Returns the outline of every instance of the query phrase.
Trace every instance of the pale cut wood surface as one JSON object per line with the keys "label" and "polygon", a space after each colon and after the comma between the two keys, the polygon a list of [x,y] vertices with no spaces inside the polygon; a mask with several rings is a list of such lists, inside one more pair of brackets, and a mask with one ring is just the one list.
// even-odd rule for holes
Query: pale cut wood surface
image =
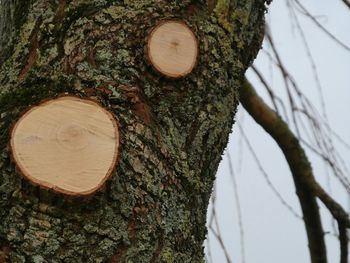
{"label": "pale cut wood surface", "polygon": [[197,63],[198,51],[198,43],[195,35],[189,27],[183,22],[170,20],[168,21],[163,21],[153,29],[148,39],[148,57],[151,63],[157,71],[169,77],[177,78],[185,76],[192,72]]}
{"label": "pale cut wood surface", "polygon": [[51,100],[32,108],[23,115],[13,128],[11,138],[12,155],[21,173],[35,184],[69,195],[89,195],[100,189],[113,171],[117,161],[119,144],[119,134],[117,124],[111,113],[92,101],[70,96],[66,96]]}

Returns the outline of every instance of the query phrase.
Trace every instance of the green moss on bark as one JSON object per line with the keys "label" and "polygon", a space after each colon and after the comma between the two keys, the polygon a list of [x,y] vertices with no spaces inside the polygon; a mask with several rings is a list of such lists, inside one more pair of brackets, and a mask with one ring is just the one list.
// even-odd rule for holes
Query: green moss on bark
{"label": "green moss on bark", "polygon": [[[194,3],[190,1],[128,1],[120,2],[98,1],[50,1],[40,0],[32,4],[12,56],[0,67],[0,195],[0,238],[8,242],[11,248],[8,262],[107,262],[112,258],[117,262],[203,262],[203,244],[206,234],[206,211],[217,169],[230,132],[237,105],[237,90],[245,70],[259,48],[264,9],[264,4],[246,0],[246,14],[235,15],[230,8],[226,21],[234,28],[239,28],[239,45],[234,31],[230,32],[220,21],[218,14],[210,16],[204,1],[196,2],[199,7],[194,13],[189,11]],[[31,185],[16,172],[7,146],[10,128],[19,117],[22,111],[44,99],[52,98],[65,92],[98,100],[115,115],[119,122],[122,137],[120,162],[113,177],[99,193],[89,199],[71,200]],[[155,72],[147,60],[144,49],[148,33],[160,20],[173,18],[185,20],[195,33],[200,43],[200,57],[198,65],[188,77],[177,80],[167,79]],[[38,46],[33,50],[33,35]],[[59,18],[60,24],[53,24]]]}

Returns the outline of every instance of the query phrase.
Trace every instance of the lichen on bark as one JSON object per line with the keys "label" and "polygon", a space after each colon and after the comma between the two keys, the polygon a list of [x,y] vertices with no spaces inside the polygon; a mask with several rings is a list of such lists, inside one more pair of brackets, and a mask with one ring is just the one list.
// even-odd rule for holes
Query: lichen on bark
{"label": "lichen on bark", "polygon": [[[37,0],[27,6],[26,14],[16,34],[8,36],[13,43],[12,52],[1,57],[6,58],[0,68],[0,195],[0,245],[5,244],[10,248],[7,257],[8,262],[204,262],[203,242],[206,236],[206,212],[217,168],[230,133],[238,101],[237,91],[244,73],[260,48],[263,32],[264,2],[258,0],[230,1],[225,22],[231,25],[232,30],[228,30],[218,15],[223,12],[210,12],[206,1],[97,1],[61,1]],[[8,145],[10,129],[25,109],[45,99],[56,97],[63,93],[96,99],[114,114],[119,123],[122,137],[120,161],[112,178],[99,193],[88,199],[70,199],[32,185],[20,176],[11,160]],[[195,33],[200,43],[200,53],[198,65],[188,77],[177,80],[167,79],[154,71],[145,56],[145,41],[150,30],[161,20],[174,18],[184,20]],[[5,1],[1,0],[0,10],[4,10]],[[11,1],[14,9],[21,2]],[[5,53],[1,45],[0,54]]]}

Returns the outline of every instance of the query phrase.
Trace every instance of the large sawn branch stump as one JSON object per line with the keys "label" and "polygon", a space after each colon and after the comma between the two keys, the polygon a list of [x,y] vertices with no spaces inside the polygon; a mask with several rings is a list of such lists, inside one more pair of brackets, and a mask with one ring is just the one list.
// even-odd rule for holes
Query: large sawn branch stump
{"label": "large sawn branch stump", "polygon": [[11,146],[13,158],[21,174],[35,184],[65,194],[74,196],[89,195],[100,189],[112,173],[115,167],[118,157],[119,137],[118,126],[112,114],[93,101],[80,99],[78,97],[66,96],[44,102],[28,110],[14,126],[11,136]]}

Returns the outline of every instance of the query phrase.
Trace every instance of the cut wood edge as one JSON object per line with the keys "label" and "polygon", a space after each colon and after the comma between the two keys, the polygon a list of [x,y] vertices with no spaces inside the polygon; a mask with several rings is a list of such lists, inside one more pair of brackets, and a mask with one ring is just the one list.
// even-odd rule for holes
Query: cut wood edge
{"label": "cut wood edge", "polygon": [[[147,59],[154,70],[166,77],[173,79],[177,79],[185,77],[192,73],[198,64],[200,51],[199,42],[195,34],[191,28],[185,21],[176,19],[170,19],[168,20],[163,20],[159,22],[151,29],[147,37],[146,42],[146,55]],[[194,53],[192,57],[190,65],[186,69],[179,73],[175,73],[171,71],[162,69],[162,66],[157,63],[154,59],[153,53],[151,47],[151,41],[154,35],[160,28],[167,24],[175,24],[180,26],[191,36],[193,41],[192,44],[192,48],[194,49]],[[168,47],[170,44],[168,42]],[[180,33],[182,32],[177,32]]]}
{"label": "cut wood edge", "polygon": [[[10,130],[10,143],[9,141],[10,156],[12,161],[15,165],[17,172],[32,185],[37,186],[42,189],[50,190],[58,194],[62,194],[65,196],[75,198],[82,197],[86,198],[95,194],[103,189],[107,181],[111,179],[117,168],[118,163],[120,158],[120,139],[119,124],[117,120],[111,112],[100,104],[97,100],[89,98],[82,98],[75,95],[65,93],[54,98],[46,99],[35,105],[30,107],[23,111],[21,115],[12,126]],[[85,103],[96,106],[103,111],[112,123],[114,128],[115,142],[113,159],[109,168],[102,180],[94,187],[88,190],[77,192],[71,191],[55,185],[51,183],[38,179],[30,175],[20,164],[14,150],[14,142],[13,138],[17,128],[20,122],[25,116],[29,114],[37,108],[49,104],[50,104],[52,101],[69,98],[84,102]]]}

